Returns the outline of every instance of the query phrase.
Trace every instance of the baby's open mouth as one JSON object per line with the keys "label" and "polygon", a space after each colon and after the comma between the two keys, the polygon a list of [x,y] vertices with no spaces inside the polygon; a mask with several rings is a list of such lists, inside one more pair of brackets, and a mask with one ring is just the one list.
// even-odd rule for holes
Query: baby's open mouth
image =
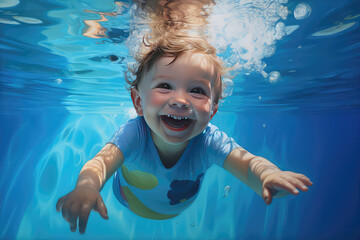
{"label": "baby's open mouth", "polygon": [[170,129],[176,131],[182,131],[189,127],[190,123],[191,124],[192,121],[193,120],[186,117],[178,117],[171,115],[162,115],[161,118],[164,124]]}

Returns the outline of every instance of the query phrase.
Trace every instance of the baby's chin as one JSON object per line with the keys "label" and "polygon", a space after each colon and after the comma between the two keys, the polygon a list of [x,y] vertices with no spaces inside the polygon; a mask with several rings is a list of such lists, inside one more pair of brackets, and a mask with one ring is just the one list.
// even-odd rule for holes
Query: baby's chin
{"label": "baby's chin", "polygon": [[183,133],[175,132],[165,128],[161,127],[160,127],[159,131],[152,131],[152,137],[154,142],[156,146],[163,145],[170,145],[177,146],[186,145],[193,136],[189,133]]}
{"label": "baby's chin", "polygon": [[193,131],[183,135],[176,135],[179,133],[173,134],[166,134],[166,133],[162,136],[161,137],[163,140],[169,144],[176,145],[187,144],[190,140],[194,138],[203,132],[204,129],[202,129],[198,131],[197,132]]}
{"label": "baby's chin", "polygon": [[174,131],[164,128],[166,129],[162,129],[162,132],[160,136],[163,140],[169,144],[179,145],[185,143],[186,143],[193,137],[190,131],[178,132]]}

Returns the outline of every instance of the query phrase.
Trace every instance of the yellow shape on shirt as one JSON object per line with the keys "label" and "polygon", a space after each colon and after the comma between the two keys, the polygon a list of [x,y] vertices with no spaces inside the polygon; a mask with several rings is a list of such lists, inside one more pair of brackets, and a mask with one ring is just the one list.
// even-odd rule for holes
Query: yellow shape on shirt
{"label": "yellow shape on shirt", "polygon": [[146,218],[160,220],[172,218],[178,215],[178,214],[171,215],[163,214],[154,211],[149,208],[142,203],[131,191],[128,187],[123,186],[122,188],[127,200],[129,207],[129,209],[139,216]]}
{"label": "yellow shape on shirt", "polygon": [[125,165],[121,165],[121,171],[124,178],[127,183],[137,188],[144,190],[149,190],[154,188],[158,185],[158,181],[157,178],[153,175],[149,173],[137,170],[131,171],[129,171]]}

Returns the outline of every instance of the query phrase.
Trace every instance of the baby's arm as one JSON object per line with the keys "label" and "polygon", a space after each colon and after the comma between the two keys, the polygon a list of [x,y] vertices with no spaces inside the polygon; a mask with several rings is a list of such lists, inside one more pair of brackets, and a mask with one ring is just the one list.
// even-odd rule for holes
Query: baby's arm
{"label": "baby's arm", "polygon": [[297,195],[299,193],[298,189],[305,191],[309,190],[307,186],[311,186],[312,182],[305,175],[287,171],[282,171],[271,162],[264,158],[256,156],[241,148],[236,148],[228,155],[224,163],[224,168],[253,189],[255,190],[258,195],[262,197],[267,205],[271,203],[273,197],[282,197],[291,194]]}
{"label": "baby's arm", "polygon": [[75,189],[71,192],[59,199],[56,205],[56,208],[59,213],[62,209],[62,214],[65,220],[69,222],[71,231],[76,231],[77,219],[79,219],[79,229],[80,233],[84,233],[86,228],[87,223],[90,212],[93,209],[98,212],[104,219],[108,219],[107,210],[105,205],[99,192],[107,181],[121,165],[123,163],[124,159],[123,155],[119,148],[112,144],[106,144],[102,150],[91,160],[84,165],[79,175]]}

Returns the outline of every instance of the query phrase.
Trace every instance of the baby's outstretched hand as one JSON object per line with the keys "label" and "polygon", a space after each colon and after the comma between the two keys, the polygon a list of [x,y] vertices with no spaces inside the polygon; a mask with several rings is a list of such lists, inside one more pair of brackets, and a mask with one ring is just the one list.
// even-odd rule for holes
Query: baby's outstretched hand
{"label": "baby's outstretched hand", "polygon": [[299,189],[303,191],[308,191],[308,186],[313,185],[309,178],[302,174],[295,173],[290,171],[276,171],[269,174],[264,178],[263,183],[263,187],[262,196],[264,200],[267,205],[271,204],[273,197],[283,197],[289,194],[299,195]]}
{"label": "baby's outstretched hand", "polygon": [[107,210],[99,191],[94,188],[90,186],[77,186],[73,191],[62,197],[58,201],[56,205],[56,209],[59,213],[61,209],[63,217],[70,225],[70,230],[75,233],[77,225],[77,219],[79,219],[79,232],[84,233],[85,231],[90,212],[93,209],[98,212],[104,219],[108,219]]}

